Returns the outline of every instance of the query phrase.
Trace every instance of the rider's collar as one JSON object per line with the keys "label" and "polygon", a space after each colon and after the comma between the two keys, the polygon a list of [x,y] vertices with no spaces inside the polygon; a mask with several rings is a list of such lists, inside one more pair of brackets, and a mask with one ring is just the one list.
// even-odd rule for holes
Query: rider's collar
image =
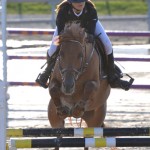
{"label": "rider's collar", "polygon": [[76,13],[73,8],[73,12],[78,18],[82,13],[83,11],[84,10],[80,11],[80,13]]}

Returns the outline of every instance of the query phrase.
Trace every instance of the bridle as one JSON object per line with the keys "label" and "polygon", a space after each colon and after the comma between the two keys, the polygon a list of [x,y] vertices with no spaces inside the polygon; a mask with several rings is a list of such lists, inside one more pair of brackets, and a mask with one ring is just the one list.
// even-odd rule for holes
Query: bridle
{"label": "bridle", "polygon": [[[82,49],[82,54],[86,53],[85,54],[84,56],[83,54],[81,65],[79,69],[74,68],[70,67],[63,68],[61,65],[60,60],[60,54],[58,58],[59,64],[59,68],[62,78],[64,78],[64,74],[69,71],[72,72],[73,76],[74,75],[75,80],[77,80],[80,75],[84,72],[85,72],[91,60],[94,53],[95,47],[94,49],[95,43],[94,41],[92,44],[92,50],[88,56],[87,55],[87,49],[86,44],[83,45],[82,43],[76,40],[68,40],[61,43],[69,42],[72,42],[78,44],[79,44]],[[62,43],[60,46],[60,50],[61,52],[61,47]],[[83,58],[85,55],[85,59]]]}

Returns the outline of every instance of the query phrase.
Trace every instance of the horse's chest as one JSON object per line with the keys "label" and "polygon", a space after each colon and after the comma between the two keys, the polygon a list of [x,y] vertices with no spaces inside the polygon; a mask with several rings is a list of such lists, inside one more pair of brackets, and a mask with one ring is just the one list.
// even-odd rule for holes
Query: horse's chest
{"label": "horse's chest", "polygon": [[69,107],[70,109],[75,106],[75,104],[79,102],[80,100],[81,102],[81,98],[80,97],[72,96],[61,96],[60,99],[62,105],[65,106]]}

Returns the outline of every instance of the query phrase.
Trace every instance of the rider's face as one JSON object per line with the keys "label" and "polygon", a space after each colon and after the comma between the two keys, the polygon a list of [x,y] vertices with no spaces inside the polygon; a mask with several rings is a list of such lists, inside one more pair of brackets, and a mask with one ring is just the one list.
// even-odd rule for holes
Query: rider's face
{"label": "rider's face", "polygon": [[76,9],[80,11],[82,11],[85,5],[85,2],[82,2],[78,3],[72,3],[72,6]]}

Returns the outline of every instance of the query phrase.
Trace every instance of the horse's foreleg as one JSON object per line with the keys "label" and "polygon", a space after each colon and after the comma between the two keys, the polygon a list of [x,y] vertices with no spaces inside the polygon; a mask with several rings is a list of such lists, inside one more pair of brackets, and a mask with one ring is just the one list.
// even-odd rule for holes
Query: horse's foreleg
{"label": "horse's foreleg", "polygon": [[60,107],[61,105],[60,99],[61,93],[60,86],[57,82],[53,82],[53,85],[49,88],[49,92],[51,96],[51,97],[53,100],[56,107]]}
{"label": "horse's foreleg", "polygon": [[[52,128],[64,128],[64,123],[65,125],[64,118],[58,116],[56,109],[56,107],[52,99],[51,99],[48,106],[48,118]],[[59,150],[59,147],[56,147],[52,150]]]}
{"label": "horse's foreleg", "polygon": [[89,81],[85,84],[84,89],[84,91],[82,100],[78,103],[75,105],[75,106],[72,110],[72,115],[77,118],[83,116],[84,112],[86,108],[87,102],[88,100],[92,100],[93,97],[98,87],[98,83],[94,81]]}
{"label": "horse's foreleg", "polygon": [[104,127],[104,121],[106,114],[107,105],[105,102],[103,105],[98,108],[94,110],[85,112],[82,118],[83,119],[84,119],[88,127]]}
{"label": "horse's foreleg", "polygon": [[95,81],[89,81],[85,84],[84,89],[83,101],[86,101],[92,99],[94,95],[98,88],[98,83]]}
{"label": "horse's foreleg", "polygon": [[64,118],[59,117],[59,115],[57,113],[56,107],[53,100],[51,99],[48,106],[48,118],[52,128],[64,128]]}
{"label": "horse's foreleg", "polygon": [[60,98],[62,94],[61,89],[60,91],[60,86],[56,81],[55,83],[54,81],[53,86],[50,87],[49,91],[52,99],[55,105],[56,111],[58,116],[62,117],[63,118],[64,118],[70,115],[70,111],[68,107],[66,106],[62,106],[60,99]]}

